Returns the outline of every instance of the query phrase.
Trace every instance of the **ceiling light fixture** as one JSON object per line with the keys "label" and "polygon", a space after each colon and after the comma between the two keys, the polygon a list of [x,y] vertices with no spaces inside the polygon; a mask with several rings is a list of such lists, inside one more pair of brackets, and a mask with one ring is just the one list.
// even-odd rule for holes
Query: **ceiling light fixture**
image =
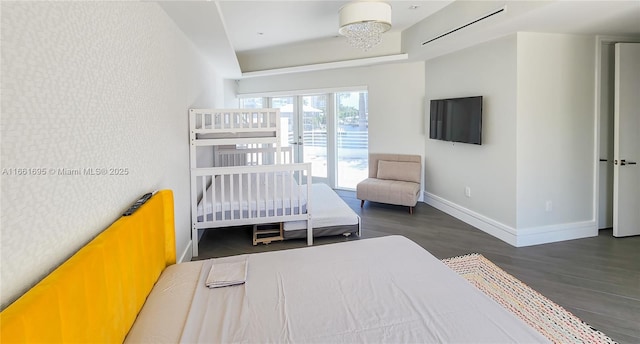
{"label": "ceiling light fixture", "polygon": [[352,2],[342,7],[339,12],[340,16],[340,24],[339,33],[347,38],[348,43],[352,46],[366,51],[378,45],[381,41],[381,34],[391,29],[391,6],[383,2]]}

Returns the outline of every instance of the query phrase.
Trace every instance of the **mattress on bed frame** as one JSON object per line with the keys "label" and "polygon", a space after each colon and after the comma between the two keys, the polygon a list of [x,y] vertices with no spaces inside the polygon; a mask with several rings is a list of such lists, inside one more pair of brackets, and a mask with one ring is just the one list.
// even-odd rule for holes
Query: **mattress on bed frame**
{"label": "mattress on bed frame", "polygon": [[[167,268],[152,291],[127,338],[127,342],[217,342],[290,342],[299,343],[378,342],[401,343],[415,342],[496,343],[547,343],[546,338],[486,295],[417,244],[404,237],[390,236],[341,243],[184,263]],[[212,265],[237,260],[247,260],[246,284],[213,289],[205,288],[205,281]]]}
{"label": "mattress on bed frame", "polygon": [[[360,221],[359,217],[328,185],[319,183],[317,184],[312,184],[312,194],[311,198],[312,212],[312,221],[314,237],[336,235],[348,233],[358,233]],[[284,231],[284,238],[289,239],[306,238],[307,234],[306,230],[307,226],[306,221],[290,221],[284,223],[283,227]]]}
{"label": "mattress on bed frame", "polygon": [[[345,225],[322,227],[313,227],[313,236],[318,237],[329,236],[359,234],[359,225]],[[283,231],[283,237],[285,240],[290,239],[302,239],[307,238],[307,229],[291,229],[289,230]]]}

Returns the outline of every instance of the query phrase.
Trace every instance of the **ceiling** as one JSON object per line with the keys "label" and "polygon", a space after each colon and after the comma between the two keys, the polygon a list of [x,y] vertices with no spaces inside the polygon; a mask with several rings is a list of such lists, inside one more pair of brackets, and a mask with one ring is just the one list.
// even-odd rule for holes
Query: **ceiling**
{"label": "ceiling", "polygon": [[[478,43],[519,31],[626,36],[640,36],[640,1],[435,1],[384,1],[392,5],[392,30],[383,35],[383,44],[365,53],[348,46],[345,39],[337,34],[339,9],[350,1],[314,1],[310,0],[268,1],[162,1],[158,3],[194,43],[215,65],[220,74],[225,78],[238,79],[257,72],[283,73],[304,70],[304,66],[335,68],[340,61],[361,61],[365,64],[381,56],[407,56],[407,60],[428,59]],[[498,8],[505,8],[504,13],[464,28],[430,46],[421,46],[420,42],[466,24]]]}
{"label": "ceiling", "polygon": [[[337,36],[339,21],[338,14],[341,7],[350,1],[303,1],[218,1],[228,30],[228,34],[234,48],[238,52],[319,39]],[[392,6],[392,31],[400,32],[441,9],[453,1],[385,1]],[[410,8],[416,6],[415,10]]]}

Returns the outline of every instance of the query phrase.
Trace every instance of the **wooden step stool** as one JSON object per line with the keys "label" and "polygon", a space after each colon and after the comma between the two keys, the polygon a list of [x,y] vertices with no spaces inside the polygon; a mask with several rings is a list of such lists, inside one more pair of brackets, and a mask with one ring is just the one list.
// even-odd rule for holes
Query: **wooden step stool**
{"label": "wooden step stool", "polygon": [[253,224],[253,244],[254,246],[260,243],[268,244],[274,241],[280,241],[284,239],[283,232],[283,223],[271,223],[267,224]]}

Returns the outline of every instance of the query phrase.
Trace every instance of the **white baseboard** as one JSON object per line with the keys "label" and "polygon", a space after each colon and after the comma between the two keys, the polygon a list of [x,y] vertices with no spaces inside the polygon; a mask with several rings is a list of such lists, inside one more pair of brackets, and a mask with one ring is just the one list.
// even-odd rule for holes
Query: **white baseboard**
{"label": "white baseboard", "polygon": [[424,195],[425,203],[481,230],[510,244],[516,247],[517,243],[517,234],[515,229],[485,216],[458,205],[438,196],[425,192]]}
{"label": "white baseboard", "polygon": [[596,224],[594,220],[581,222],[568,223],[517,229],[499,222],[435,195],[424,191],[424,202],[452,216],[516,247],[521,247],[568,240],[597,236],[598,232]]}
{"label": "white baseboard", "polygon": [[183,250],[183,252],[180,258],[177,262],[177,263],[188,262],[193,258],[192,251],[192,242],[193,241],[189,240],[186,246]]}
{"label": "white baseboard", "polygon": [[598,236],[598,229],[595,220],[592,221],[587,221],[543,226],[518,229],[517,242],[517,247],[529,246],[554,242],[584,238]]}

